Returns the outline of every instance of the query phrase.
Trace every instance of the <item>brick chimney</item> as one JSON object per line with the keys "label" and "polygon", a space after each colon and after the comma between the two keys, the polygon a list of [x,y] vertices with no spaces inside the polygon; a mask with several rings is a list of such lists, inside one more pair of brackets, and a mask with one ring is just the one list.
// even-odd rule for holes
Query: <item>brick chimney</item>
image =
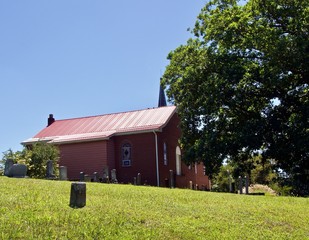
{"label": "brick chimney", "polygon": [[47,127],[51,125],[54,121],[55,123],[55,120],[53,116],[53,114],[49,114],[48,123]]}

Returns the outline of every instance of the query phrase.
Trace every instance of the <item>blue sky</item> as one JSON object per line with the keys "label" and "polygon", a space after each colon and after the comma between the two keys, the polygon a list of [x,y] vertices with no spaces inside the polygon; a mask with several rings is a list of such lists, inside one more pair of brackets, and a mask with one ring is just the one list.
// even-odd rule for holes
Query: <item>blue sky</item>
{"label": "blue sky", "polygon": [[56,120],[77,117],[88,116],[141,109],[157,106],[159,90],[159,80],[168,62],[166,58],[169,52],[187,41],[192,36],[186,28],[193,27],[200,10],[205,4],[206,0],[157,0],[153,1],[137,0],[94,0],[90,1],[80,0],[13,0],[1,0],[0,5],[0,81],[1,85],[0,100],[0,154],[12,147],[14,151],[22,149],[20,142],[33,136],[46,126],[48,114],[53,113]]}

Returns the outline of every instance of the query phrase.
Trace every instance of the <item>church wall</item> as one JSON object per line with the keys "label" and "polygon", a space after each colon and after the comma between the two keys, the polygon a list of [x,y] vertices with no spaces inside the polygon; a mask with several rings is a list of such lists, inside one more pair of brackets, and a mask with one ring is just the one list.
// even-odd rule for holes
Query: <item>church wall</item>
{"label": "church wall", "polygon": [[[134,183],[134,177],[138,177],[137,176],[139,172],[141,175],[141,180],[142,184],[156,185],[156,181],[155,148],[155,140],[154,133],[150,132],[151,133],[131,134],[133,135],[116,136],[114,140],[115,145],[115,162],[117,173],[118,182],[125,183]],[[123,166],[122,147],[128,143],[131,148],[131,166]]]}
{"label": "church wall", "polygon": [[94,172],[98,172],[101,175],[103,171],[103,167],[107,165],[107,141],[96,141],[94,142],[87,142],[71,144],[64,144],[59,146],[60,150],[60,157],[59,166],[66,166],[69,180],[78,180],[80,177],[80,172],[84,172],[86,174],[93,175]]}
{"label": "church wall", "polygon": [[[159,133],[159,139],[158,143],[159,147],[160,171],[160,185],[162,186],[166,185],[166,179],[169,180],[170,178],[170,170],[173,170],[176,187],[183,188],[189,188],[190,184],[189,184],[191,180],[193,186],[199,185],[198,186],[199,189],[209,189],[209,181],[208,177],[204,175],[204,171],[203,164],[194,165],[190,167],[182,162],[181,165],[181,174],[179,175],[176,174],[176,147],[180,145],[178,141],[181,136],[181,131],[178,125],[179,123],[179,118],[176,113],[171,119],[167,125],[163,129],[162,133]],[[166,149],[167,161],[167,165],[164,164],[164,142],[167,146]]]}

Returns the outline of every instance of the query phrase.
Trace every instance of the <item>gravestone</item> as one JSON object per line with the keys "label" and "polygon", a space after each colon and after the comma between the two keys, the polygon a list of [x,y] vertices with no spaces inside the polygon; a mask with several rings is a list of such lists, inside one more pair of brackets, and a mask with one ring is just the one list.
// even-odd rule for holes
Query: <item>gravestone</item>
{"label": "gravestone", "polygon": [[55,175],[53,173],[53,162],[52,160],[48,160],[47,162],[46,173],[46,178],[49,179],[54,179],[55,177]]}
{"label": "gravestone", "polygon": [[243,194],[243,185],[242,178],[243,177],[239,176],[239,193],[242,194]]}
{"label": "gravestone", "polygon": [[91,176],[87,174],[85,174],[84,177],[84,181],[87,182],[91,182]]}
{"label": "gravestone", "polygon": [[116,169],[112,169],[111,172],[111,182],[114,183],[118,183],[117,177],[116,174]]}
{"label": "gravestone", "polygon": [[137,178],[135,176],[133,179],[133,184],[136,185],[137,185]]}
{"label": "gravestone", "polygon": [[174,184],[175,184],[174,181],[174,175],[173,170],[170,170],[169,173],[169,177],[170,183],[169,181],[170,188],[174,188],[175,187]]}
{"label": "gravestone", "polygon": [[85,206],[86,204],[86,183],[82,182],[77,182],[79,183],[72,183],[71,186],[70,203],[70,207],[75,208],[81,208]]}
{"label": "gravestone", "polygon": [[10,168],[8,173],[8,177],[21,178],[22,178],[26,177],[27,171],[27,166],[24,164],[13,164]]}
{"label": "gravestone", "polygon": [[248,194],[249,194],[249,177],[247,176],[245,176],[245,193]]}
{"label": "gravestone", "polygon": [[81,183],[83,181],[85,181],[85,173],[84,172],[80,172],[80,179]]}
{"label": "gravestone", "polygon": [[93,175],[93,182],[98,182],[99,180],[99,176],[98,172],[94,172]]}
{"label": "gravestone", "polygon": [[67,167],[65,166],[60,166],[59,169],[59,179],[62,180],[67,180]]}
{"label": "gravestone", "polygon": [[12,167],[14,163],[12,159],[7,159],[5,163],[4,174],[6,176],[8,176],[10,168]]}
{"label": "gravestone", "polygon": [[189,181],[189,189],[191,189],[192,191],[193,187],[193,182],[191,181]]}
{"label": "gravestone", "polygon": [[141,175],[139,172],[137,175],[137,185],[141,185]]}
{"label": "gravestone", "polygon": [[103,174],[102,181],[105,183],[109,183],[109,168],[108,167],[104,167],[103,170]]}

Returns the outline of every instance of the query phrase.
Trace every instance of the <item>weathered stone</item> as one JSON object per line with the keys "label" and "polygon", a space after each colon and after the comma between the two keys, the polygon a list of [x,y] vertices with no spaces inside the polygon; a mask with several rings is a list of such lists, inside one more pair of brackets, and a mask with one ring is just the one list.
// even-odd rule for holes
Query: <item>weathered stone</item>
{"label": "weathered stone", "polygon": [[104,166],[103,173],[102,182],[107,183],[109,183],[109,169],[107,165],[105,168]]}
{"label": "weathered stone", "polygon": [[139,172],[137,175],[137,185],[141,185],[141,175]]}
{"label": "weathered stone", "polygon": [[26,177],[27,171],[27,166],[24,164],[13,164],[10,168],[8,174],[9,177],[19,178],[23,178]]}
{"label": "weathered stone", "polygon": [[80,179],[78,180],[82,181],[80,182],[85,181],[85,173],[84,172],[80,172]]}
{"label": "weathered stone", "polygon": [[242,194],[243,194],[243,185],[242,178],[243,177],[239,176],[239,193]]}
{"label": "weathered stone", "polygon": [[87,174],[85,174],[84,177],[84,181],[87,182],[91,182],[91,176]]}
{"label": "weathered stone", "polygon": [[59,179],[62,180],[67,180],[67,167],[65,166],[60,166],[59,169]]}
{"label": "weathered stone", "polygon": [[245,193],[248,194],[249,194],[249,177],[247,176],[245,176]]}
{"label": "weathered stone", "polygon": [[137,178],[135,176],[133,179],[133,184],[136,185],[137,185]]}
{"label": "weathered stone", "polygon": [[7,159],[5,163],[4,171],[4,175],[7,176],[9,175],[9,171],[11,167],[12,167],[14,163],[12,159]]}
{"label": "weathered stone", "polygon": [[99,176],[98,172],[94,172],[93,175],[93,182],[98,182],[99,180]]}
{"label": "weathered stone", "polygon": [[48,160],[47,162],[46,173],[46,178],[49,179],[54,179],[55,177],[55,175],[53,173],[53,162],[52,160]]}
{"label": "weathered stone", "polygon": [[82,182],[77,182],[79,183],[72,183],[71,186],[70,204],[70,207],[75,208],[81,208],[85,206],[86,204],[86,183]]}
{"label": "weathered stone", "polygon": [[111,172],[111,182],[114,183],[118,183],[117,177],[116,174],[116,169],[112,169]]}

